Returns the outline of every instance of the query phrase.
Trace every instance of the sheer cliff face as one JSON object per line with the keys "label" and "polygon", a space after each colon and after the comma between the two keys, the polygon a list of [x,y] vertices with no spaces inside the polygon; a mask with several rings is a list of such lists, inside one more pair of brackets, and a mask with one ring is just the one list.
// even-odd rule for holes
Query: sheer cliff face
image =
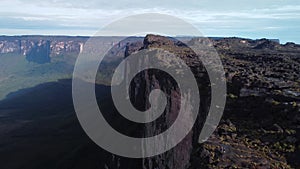
{"label": "sheer cliff face", "polygon": [[[198,82],[201,100],[201,104],[198,119],[193,129],[185,139],[174,148],[167,152],[158,156],[135,161],[135,168],[152,169],[157,168],[161,169],[210,168],[229,168],[233,166],[240,168],[290,168],[287,161],[294,166],[299,166],[299,150],[284,148],[277,144],[285,144],[294,147],[299,146],[299,114],[300,96],[299,91],[300,63],[299,56],[300,46],[295,44],[281,45],[265,39],[259,40],[253,40],[234,38],[220,39],[207,44],[216,48],[222,60],[226,73],[228,100],[224,113],[224,117],[215,133],[203,144],[197,145],[197,138],[202,128],[203,120],[210,105],[210,88],[204,88],[210,85],[202,65],[194,59],[194,53],[181,43],[161,36],[148,35],[142,43],[132,43],[127,45],[124,57],[129,57],[144,49],[162,49],[173,53],[185,61],[195,75]],[[150,91],[157,88],[163,90],[168,97],[167,106],[163,115],[156,121],[146,125],[142,128],[137,128],[139,132],[142,132],[142,136],[152,136],[162,132],[169,127],[177,116],[180,103],[179,89],[174,80],[158,70],[147,70],[138,74],[131,82],[130,91],[132,104],[139,110],[147,110],[150,106],[148,100]],[[120,158],[118,162],[119,168],[127,168],[132,161]],[[196,38],[187,43],[192,43],[201,39]]]}
{"label": "sheer cliff face", "polygon": [[[139,110],[146,110],[151,106],[148,100],[150,92],[155,89],[159,89],[163,91],[167,98],[167,105],[165,111],[159,118],[152,122],[147,124],[140,130],[143,137],[150,137],[162,133],[171,126],[176,119],[180,108],[181,101],[180,90],[177,83],[168,73],[155,69],[148,69],[137,74],[131,82],[130,89],[130,98],[133,105]],[[167,152],[158,156],[142,159],[141,166],[136,168],[151,169],[157,168],[162,169],[184,169],[190,167],[190,158],[193,150],[193,146],[195,146],[198,140],[199,133],[201,130],[202,123],[208,107],[209,96],[209,92],[203,90],[203,87],[200,92],[202,93],[201,97],[202,107],[200,111],[200,115],[193,130],[174,148]],[[162,49],[175,55],[169,57],[180,57],[190,68],[196,68],[191,70],[195,74],[205,73],[205,70],[199,62],[190,62],[194,59],[195,55],[187,46],[180,42],[170,38],[154,35],[149,35],[145,37],[143,44],[139,42],[127,45],[125,53],[125,57],[130,57],[129,54],[137,53],[141,50],[149,50]],[[199,86],[207,84],[208,80],[206,76],[201,77],[203,78],[198,78]],[[141,57],[141,62],[145,61]]]}
{"label": "sheer cliff face", "polygon": [[73,38],[73,40],[63,39],[50,39],[45,37],[37,38],[30,37],[28,38],[20,37],[12,38],[14,37],[10,37],[6,39],[4,38],[0,38],[0,53],[3,54],[11,53],[24,55],[25,56],[29,53],[34,49],[40,48],[41,49],[49,49],[49,57],[52,56],[57,56],[62,54],[71,53],[76,53],[78,54],[82,49],[83,43],[84,45],[85,40],[76,40],[76,38]]}
{"label": "sheer cliff face", "polygon": [[0,54],[6,54],[10,53],[13,54],[24,55],[28,61],[32,62],[41,63],[45,63],[50,62],[52,56],[53,57],[58,56],[66,54],[70,55],[71,54],[79,54],[82,49],[82,48],[84,41],[62,40],[47,40],[46,38],[42,39],[33,39],[15,38],[17,39],[0,40]]}

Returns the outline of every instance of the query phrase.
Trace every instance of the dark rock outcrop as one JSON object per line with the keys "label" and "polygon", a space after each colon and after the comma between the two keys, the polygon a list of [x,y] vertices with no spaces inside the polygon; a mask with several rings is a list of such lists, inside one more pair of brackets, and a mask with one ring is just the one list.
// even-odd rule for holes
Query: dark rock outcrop
{"label": "dark rock outcrop", "polygon": [[[150,92],[154,89],[161,89],[167,97],[167,105],[163,114],[156,120],[136,128],[130,135],[138,135],[142,137],[150,137],[162,133],[171,126],[176,119],[180,108],[181,99],[179,87],[175,80],[165,72],[155,69],[141,71],[131,82],[130,89],[130,98],[132,103],[138,110],[143,111],[147,110],[150,106],[148,99]],[[208,88],[201,88],[200,85],[207,85],[208,81],[208,77],[203,75],[204,76],[198,76],[197,80],[199,84],[201,103],[200,114],[192,131],[175,147],[169,151],[157,156],[136,160],[130,160],[116,157],[110,158],[118,161],[118,168],[127,168],[127,166],[136,166],[133,168],[142,169],[152,169],[156,168],[163,169],[186,169],[190,167],[191,156],[194,148],[198,143],[199,136],[209,105],[210,94]],[[202,65],[198,62],[191,62],[191,60],[197,60],[194,52],[185,45],[177,40],[161,36],[153,35],[147,35],[143,42],[129,43],[126,46],[125,57],[145,49],[152,51],[158,49],[162,49],[172,53],[176,56],[169,56],[172,57],[180,57],[186,64],[192,68],[192,72],[196,75],[207,73]],[[141,58],[141,62],[143,62],[143,58]],[[112,164],[110,168],[114,168]]]}
{"label": "dark rock outcrop", "polygon": [[[194,58],[195,54],[184,44],[175,39],[153,35],[147,35],[143,42],[131,43],[126,45],[125,57],[145,49],[161,49],[169,51],[184,60],[194,73],[199,84],[202,102],[199,119],[190,134],[177,146],[168,152],[158,156],[135,161],[114,157],[118,164],[118,168],[125,168],[131,164],[137,168],[150,169],[158,168],[163,169],[171,168],[176,169],[220,168],[289,168],[299,166],[299,119],[300,94],[299,89],[300,68],[299,55],[300,48],[283,45],[266,39],[254,40],[235,38],[225,38],[212,41],[208,41],[202,38],[195,38],[187,43],[192,44],[199,41],[216,48],[222,60],[226,73],[226,78],[228,86],[228,100],[223,119],[217,129],[207,142],[198,145],[197,139],[201,130],[204,115],[207,111],[210,98],[209,89],[203,90],[203,86],[210,86],[201,63]],[[150,107],[147,99],[150,91],[154,88],[160,88],[169,96],[168,105],[177,105],[179,100],[175,99],[178,94],[178,89],[173,81],[169,79],[163,73],[156,70],[148,70],[141,73],[133,80],[130,87],[132,104],[141,111]],[[151,136],[161,132],[170,126],[176,117],[169,112],[176,112],[179,107],[171,106],[159,120],[138,130],[142,136]]]}
{"label": "dark rock outcrop", "polygon": [[[299,85],[300,71],[299,53],[300,49],[295,45],[281,45],[278,43],[267,39],[255,40],[251,40],[235,38],[221,39],[205,43],[208,45],[214,45],[221,57],[225,68],[228,85],[228,102],[224,113],[224,117],[216,131],[206,143],[198,145],[193,135],[197,135],[197,131],[201,130],[201,122],[195,125],[195,128],[185,140],[171,151],[156,157],[142,160],[144,168],[188,168],[192,169],[201,168],[289,168],[298,166],[299,143],[299,139],[296,134],[299,129],[299,110],[300,100]],[[171,38],[164,38],[160,36],[148,35],[145,39],[143,45],[139,43],[128,45],[126,56],[141,49],[158,48],[166,50],[170,49],[180,57],[186,61],[196,75],[202,74],[196,69],[202,67],[200,62],[193,62],[193,53],[188,50],[185,45]],[[147,98],[147,93],[151,90],[151,86],[160,86],[160,78],[152,72],[146,71],[142,76],[143,78],[148,77],[147,83],[141,83],[138,79],[132,83],[141,85],[134,85],[132,90],[143,91],[135,96],[138,105],[148,105],[139,98]],[[166,118],[156,125],[148,126],[145,131],[151,134],[160,131],[159,127],[166,128],[161,126],[169,123],[170,119]],[[196,38],[187,43],[193,43],[196,41],[203,41],[203,38]],[[170,100],[171,104],[176,104],[176,100]],[[140,90],[145,87],[147,90]],[[201,105],[207,108],[208,105]]]}
{"label": "dark rock outcrop", "polygon": [[280,44],[276,42],[266,39],[262,39],[258,41],[258,44],[253,48],[256,49],[268,49],[273,50],[280,46]]}

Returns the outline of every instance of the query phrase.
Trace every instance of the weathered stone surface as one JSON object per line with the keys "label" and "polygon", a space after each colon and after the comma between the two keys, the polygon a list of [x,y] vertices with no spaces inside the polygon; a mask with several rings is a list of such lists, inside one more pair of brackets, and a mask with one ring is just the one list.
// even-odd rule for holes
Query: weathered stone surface
{"label": "weathered stone surface", "polygon": [[[299,166],[299,138],[297,134],[299,130],[299,99],[300,58],[299,54],[300,48],[296,45],[291,44],[281,45],[277,42],[265,39],[257,40],[253,40],[234,38],[227,38],[206,42],[215,46],[221,57],[225,68],[228,85],[228,101],[223,119],[216,131],[206,143],[200,145],[194,144],[196,140],[192,135],[196,135],[197,131],[201,131],[201,125],[196,125],[193,131],[180,145],[169,152],[163,155],[150,159],[143,160],[144,168],[155,168],[154,166],[161,168],[195,168],[289,168]],[[197,67],[202,67],[200,62],[193,61],[193,53],[181,44],[169,38],[164,38],[159,36],[149,35],[144,39],[144,46],[140,43],[128,47],[128,52],[126,56],[139,49],[148,48],[161,48],[165,50],[170,50],[186,61],[196,75],[201,73]],[[158,78],[150,72],[146,72],[143,77],[149,77],[147,82],[143,84],[140,88],[146,87],[149,90],[144,90],[146,93],[150,91],[150,86],[159,84]],[[161,130],[156,127],[160,126],[158,122],[156,125],[146,128],[146,132],[154,133]],[[137,99],[146,97],[145,93],[140,95],[136,95]],[[193,41],[203,41],[203,39],[193,39],[188,43],[193,43]],[[166,124],[170,121],[166,118],[160,124]],[[134,81],[134,83],[139,83],[139,81]],[[170,103],[174,103],[173,99]]]}

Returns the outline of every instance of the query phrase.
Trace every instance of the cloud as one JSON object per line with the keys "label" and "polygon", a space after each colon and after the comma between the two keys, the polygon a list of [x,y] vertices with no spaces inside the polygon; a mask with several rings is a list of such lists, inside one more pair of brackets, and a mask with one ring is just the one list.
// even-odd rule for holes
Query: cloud
{"label": "cloud", "polygon": [[[0,8],[0,28],[4,34],[9,34],[13,32],[19,32],[24,34],[33,30],[42,34],[44,32],[56,34],[64,33],[71,34],[91,33],[117,19],[131,15],[152,12],[172,15],[184,19],[203,31],[205,35],[239,36],[263,36],[266,34],[283,39],[286,37],[291,37],[288,32],[292,30],[296,33],[300,26],[300,2],[295,0],[286,1],[282,0],[275,1],[271,0],[259,1],[229,0],[225,2],[221,1],[201,0],[192,0],[188,1],[176,0],[171,1],[125,0],[114,2],[115,1],[91,0],[87,1],[77,0],[46,0],[42,1],[34,0],[29,1],[21,0],[2,0]],[[300,42],[299,34],[293,40]],[[73,30],[68,33],[67,29]],[[265,31],[273,31],[270,33]]]}

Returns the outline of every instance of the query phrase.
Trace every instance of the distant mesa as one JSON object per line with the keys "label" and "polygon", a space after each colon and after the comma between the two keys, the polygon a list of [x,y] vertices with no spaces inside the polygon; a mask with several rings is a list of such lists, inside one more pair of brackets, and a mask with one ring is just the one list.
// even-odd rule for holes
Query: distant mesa
{"label": "distant mesa", "polygon": [[80,37],[58,36],[0,36],[0,54],[14,54],[21,55],[25,56],[27,61],[41,64],[50,62],[52,57],[56,57],[66,55],[76,54],[76,55],[80,53],[82,49],[84,44],[89,37]]}

